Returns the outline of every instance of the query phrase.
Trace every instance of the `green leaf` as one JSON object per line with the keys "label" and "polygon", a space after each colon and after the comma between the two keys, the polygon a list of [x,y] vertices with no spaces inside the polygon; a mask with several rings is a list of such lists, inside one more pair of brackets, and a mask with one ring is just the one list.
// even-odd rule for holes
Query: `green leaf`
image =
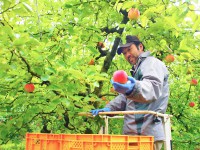
{"label": "green leaf", "polygon": [[27,11],[32,12],[33,12],[32,7],[26,3],[24,2],[22,2],[23,5]]}
{"label": "green leaf", "polygon": [[21,117],[17,119],[16,122],[16,126],[19,128],[21,128],[23,121],[23,119]]}
{"label": "green leaf", "polygon": [[160,40],[160,44],[162,47],[166,47],[167,45],[167,41],[165,39],[161,39],[163,40]]}
{"label": "green leaf", "polygon": [[1,126],[0,134],[1,132],[1,137],[2,139],[6,138],[6,137],[8,134],[8,130],[4,130],[6,129],[6,126],[5,125],[1,125],[0,128]]}
{"label": "green leaf", "polygon": [[55,99],[54,98],[51,102],[52,104],[56,106],[57,104],[61,103],[61,99],[59,98]]}
{"label": "green leaf", "polygon": [[49,77],[48,75],[42,75],[41,78],[42,81],[48,81]]}
{"label": "green leaf", "polygon": [[123,5],[122,9],[127,9],[131,8],[136,4],[138,4],[136,2],[132,1],[127,1],[129,2],[124,2]]}
{"label": "green leaf", "polygon": [[184,39],[180,42],[179,49],[184,50],[188,50],[189,49],[187,45],[188,41],[186,37],[185,39]]}
{"label": "green leaf", "polygon": [[85,78],[85,75],[80,71],[75,69],[69,68],[67,71],[68,73],[73,75],[73,77],[78,79]]}
{"label": "green leaf", "polygon": [[38,46],[40,46],[40,42],[36,39],[35,38],[31,38],[27,41],[26,45],[27,44],[33,47]]}
{"label": "green leaf", "polygon": [[181,54],[184,58],[188,60],[192,58],[191,54],[189,53],[184,52],[186,53],[181,53]]}
{"label": "green leaf", "polygon": [[109,79],[105,77],[95,75],[94,77],[92,74],[91,78],[94,80],[99,81],[108,81]]}
{"label": "green leaf", "polygon": [[177,24],[175,20],[171,17],[164,17],[164,21],[167,25],[168,28],[173,28],[177,30],[179,30],[179,27],[178,29]]}
{"label": "green leaf", "polygon": [[48,86],[48,89],[55,90],[59,90],[60,88],[61,87],[55,84],[50,84],[52,85]]}
{"label": "green leaf", "polygon": [[53,68],[52,67],[48,67],[44,69],[48,71],[48,72],[56,74],[57,71]]}
{"label": "green leaf", "polygon": [[149,19],[145,16],[141,16],[140,18],[141,22],[141,25],[144,27],[146,27],[148,23]]}
{"label": "green leaf", "polygon": [[19,15],[23,15],[29,12],[27,10],[25,7],[15,7],[17,8],[13,9],[14,12]]}
{"label": "green leaf", "polygon": [[119,12],[122,7],[123,7],[123,3],[117,3],[116,1],[114,8]]}
{"label": "green leaf", "polygon": [[179,52],[188,52],[188,50],[185,50],[179,49]]}
{"label": "green leaf", "polygon": [[194,32],[198,29],[200,28],[200,17],[198,15],[198,19],[195,21],[193,26],[192,27],[193,32]]}
{"label": "green leaf", "polygon": [[26,42],[24,39],[20,38],[19,38],[17,39],[13,42],[14,47],[15,46],[21,46],[25,44]]}
{"label": "green leaf", "polygon": [[2,5],[3,10],[5,10],[9,8],[12,3],[10,0],[3,0],[3,7]]}
{"label": "green leaf", "polygon": [[87,47],[91,52],[96,53],[97,52],[96,48],[95,48],[92,46],[87,46]]}
{"label": "green leaf", "polygon": [[65,4],[65,8],[72,8],[74,6],[70,4]]}

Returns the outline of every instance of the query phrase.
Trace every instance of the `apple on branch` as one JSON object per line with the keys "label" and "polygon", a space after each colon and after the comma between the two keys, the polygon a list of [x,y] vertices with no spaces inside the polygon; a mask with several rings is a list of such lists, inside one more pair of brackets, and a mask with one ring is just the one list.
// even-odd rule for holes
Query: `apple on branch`
{"label": "apple on branch", "polygon": [[140,13],[138,9],[134,8],[131,8],[128,13],[128,18],[131,20],[136,20],[140,17]]}
{"label": "apple on branch", "polygon": [[190,82],[190,83],[192,86],[196,86],[198,83],[199,82],[195,79],[192,79]]}
{"label": "apple on branch", "polygon": [[128,80],[128,76],[126,72],[122,70],[118,70],[114,72],[113,77],[113,81],[116,82],[123,84],[125,84]]}
{"label": "apple on branch", "polygon": [[171,54],[167,55],[165,58],[166,62],[170,63],[174,61],[175,59],[173,55]]}
{"label": "apple on branch", "polygon": [[195,106],[195,102],[190,102],[189,105],[190,107],[194,107]]}
{"label": "apple on branch", "polygon": [[26,84],[25,83],[24,90],[29,93],[33,92],[35,88],[34,84],[30,83]]}
{"label": "apple on branch", "polygon": [[98,42],[97,45],[98,47],[105,48],[105,44],[102,42]]}
{"label": "apple on branch", "polygon": [[107,100],[105,96],[103,96],[100,98],[104,101],[106,101]]}
{"label": "apple on branch", "polygon": [[89,65],[95,65],[95,60],[92,58],[88,64]]}

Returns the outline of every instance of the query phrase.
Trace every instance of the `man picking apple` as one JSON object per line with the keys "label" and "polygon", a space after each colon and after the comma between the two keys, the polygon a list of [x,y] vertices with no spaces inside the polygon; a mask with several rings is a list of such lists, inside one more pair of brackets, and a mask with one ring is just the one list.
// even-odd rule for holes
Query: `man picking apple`
{"label": "man picking apple", "polygon": [[[115,90],[120,94],[106,105],[105,108],[92,110],[90,111],[94,115],[98,115],[99,112],[118,111],[129,111],[146,110],[153,111],[161,113],[165,113],[167,108],[169,94],[168,75],[168,71],[164,63],[158,59],[150,55],[150,51],[145,51],[145,48],[142,42],[135,36],[128,35],[126,38],[126,44],[120,46],[117,51],[118,55],[123,54],[125,58],[132,66],[130,71],[132,76],[128,76],[128,82],[124,83],[120,83],[112,80],[111,81]],[[130,135],[149,135],[154,136],[154,150],[160,150],[162,147],[164,139],[165,141],[165,136],[161,118],[155,118],[155,116],[150,114],[129,114],[124,116],[123,134]]]}

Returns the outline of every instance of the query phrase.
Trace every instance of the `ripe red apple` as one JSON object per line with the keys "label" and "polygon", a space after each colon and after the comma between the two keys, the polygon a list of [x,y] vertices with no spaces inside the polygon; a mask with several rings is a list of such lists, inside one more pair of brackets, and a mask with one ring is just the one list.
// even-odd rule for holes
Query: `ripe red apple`
{"label": "ripe red apple", "polygon": [[171,54],[167,55],[165,58],[166,62],[170,63],[174,61],[175,59],[173,55]]}
{"label": "ripe red apple", "polygon": [[106,101],[106,97],[104,96],[102,96],[101,99],[105,101]]}
{"label": "ripe red apple", "polygon": [[126,72],[122,70],[117,70],[119,71],[115,71],[113,75],[113,80],[114,82],[118,82],[122,84],[125,84],[128,80],[128,76]]}
{"label": "ripe red apple", "polygon": [[90,65],[94,65],[95,63],[94,59],[91,59],[89,63],[87,64]]}
{"label": "ripe red apple", "polygon": [[190,107],[194,107],[195,106],[195,102],[190,102],[189,105]]}
{"label": "ripe red apple", "polygon": [[198,83],[199,82],[195,79],[192,79],[190,82],[190,83],[192,86],[196,86]]}
{"label": "ripe red apple", "polygon": [[128,13],[128,18],[131,20],[136,20],[140,17],[140,13],[138,9],[134,8],[131,8]]}
{"label": "ripe red apple", "polygon": [[24,88],[25,91],[31,93],[29,92],[33,92],[35,88],[34,84],[30,83],[29,83],[25,85]]}
{"label": "ripe red apple", "polygon": [[104,48],[105,46],[106,45],[102,42],[98,42],[97,45],[99,47]]}

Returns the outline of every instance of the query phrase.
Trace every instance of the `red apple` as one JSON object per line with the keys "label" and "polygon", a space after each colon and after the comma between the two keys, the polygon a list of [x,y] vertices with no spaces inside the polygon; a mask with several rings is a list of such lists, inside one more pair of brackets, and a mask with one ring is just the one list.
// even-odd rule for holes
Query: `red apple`
{"label": "red apple", "polygon": [[87,64],[90,65],[94,65],[95,63],[94,59],[91,59],[89,63]]}
{"label": "red apple", "polygon": [[119,71],[115,71],[113,75],[113,80],[114,82],[118,82],[122,84],[125,84],[128,80],[128,76],[126,72],[122,70],[117,70]]}
{"label": "red apple", "polygon": [[106,97],[104,96],[102,96],[101,99],[105,101],[106,101]]}
{"label": "red apple", "polygon": [[194,107],[195,106],[195,102],[190,102],[189,105],[190,107]]}
{"label": "red apple", "polygon": [[192,86],[196,86],[198,83],[199,82],[195,79],[192,79],[190,82],[190,83]]}
{"label": "red apple", "polygon": [[173,55],[171,54],[167,55],[165,58],[166,62],[170,63],[174,61],[175,59]]}
{"label": "red apple", "polygon": [[131,8],[128,13],[128,18],[131,20],[136,20],[140,17],[140,13],[138,9],[134,8]]}
{"label": "red apple", "polygon": [[98,42],[97,45],[99,47],[104,48],[105,46],[106,45],[102,42]]}
{"label": "red apple", "polygon": [[24,88],[25,91],[31,93],[29,92],[33,92],[35,88],[34,84],[30,83],[29,83],[25,85]]}

